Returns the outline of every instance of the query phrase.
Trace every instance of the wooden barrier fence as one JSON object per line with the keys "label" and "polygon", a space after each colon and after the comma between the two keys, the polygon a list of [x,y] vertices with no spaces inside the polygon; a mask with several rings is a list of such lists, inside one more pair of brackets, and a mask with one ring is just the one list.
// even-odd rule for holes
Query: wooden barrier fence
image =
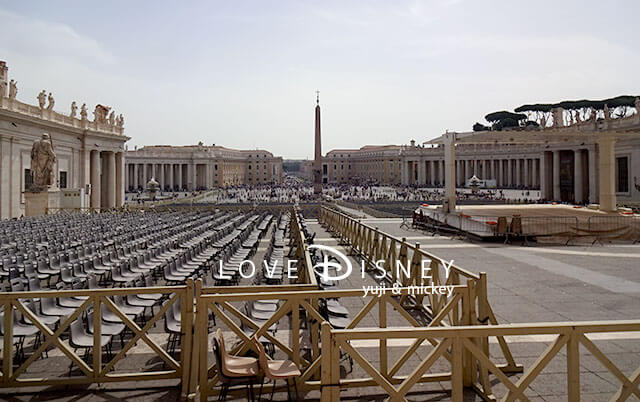
{"label": "wooden barrier fence", "polygon": [[[321,380],[322,387],[321,402],[328,402],[340,400],[340,389],[348,385],[346,381],[340,379],[335,357],[347,352],[371,377],[373,382],[394,401],[406,401],[406,396],[440,357],[445,356],[451,365],[450,375],[446,379],[451,381],[451,397],[454,402],[462,402],[466,369],[464,362],[464,354],[471,354],[478,364],[472,370],[489,371],[497,381],[505,386],[507,393],[502,397],[501,401],[529,400],[524,391],[538,376],[552,359],[566,349],[566,378],[568,401],[580,401],[580,344],[622,384],[610,401],[624,401],[632,395],[640,399],[640,367],[628,376],[609,359],[587,335],[608,332],[640,332],[640,320],[627,321],[579,322],[508,324],[510,325],[420,328],[356,329],[343,330],[333,329],[322,323],[322,345],[329,350],[323,350],[323,368]],[[426,358],[407,377],[393,377],[373,366],[351,343],[364,340],[388,341],[394,339],[413,339],[419,342],[430,341],[434,346]],[[546,349],[517,381],[512,381],[486,354],[479,343],[480,339],[491,337],[542,335],[557,335]],[[488,380],[485,376],[476,387],[486,386],[485,391],[490,390]],[[480,394],[487,400],[496,400],[491,391]],[[439,374],[431,374],[435,381],[443,381]]]}
{"label": "wooden barrier fence", "polygon": [[[320,221],[327,230],[339,239],[339,244],[350,247],[352,253],[360,256],[372,265],[377,261],[384,260],[384,266],[387,272],[387,280],[392,284],[398,283],[402,287],[430,285],[440,286],[453,285],[467,285],[470,290],[470,325],[499,324],[488,300],[486,272],[475,274],[422,249],[418,243],[410,245],[405,238],[399,239],[337,211],[323,206],[320,215]],[[423,308],[432,316],[437,316],[442,308],[441,297],[435,294],[427,295],[428,303],[425,307],[423,297],[417,297],[416,304],[419,308]],[[498,341],[507,363],[501,367],[506,372],[521,372],[523,366],[516,364],[505,340],[498,336]],[[422,274],[422,263],[428,259],[431,277],[426,282]],[[394,266],[397,260],[409,270],[405,271]],[[488,342],[484,339],[483,347],[488,353]],[[407,298],[402,299],[403,304]]]}
{"label": "wooden barrier fence", "polygon": [[[415,312],[405,309],[398,301],[412,291],[408,288],[396,288],[395,295],[390,292],[381,296],[368,294],[362,289],[343,290],[283,291],[266,286],[247,293],[228,293],[230,288],[201,288],[201,282],[196,282],[197,309],[195,344],[200,346],[194,356],[194,367],[199,364],[199,389],[201,401],[218,392],[214,387],[218,381],[215,364],[209,361],[210,344],[209,340],[210,314],[214,315],[218,324],[224,324],[239,341],[229,352],[234,355],[244,355],[251,351],[256,352],[250,340],[252,336],[268,340],[289,359],[295,362],[301,369],[302,375],[298,380],[298,390],[309,390],[321,388],[320,373],[326,369],[323,362],[326,351],[319,349],[320,333],[312,323],[325,323],[330,326],[321,313],[319,301],[326,298],[363,298],[364,305],[352,318],[345,329],[350,330],[356,328],[377,305],[377,324],[382,328],[387,328],[388,310],[394,310],[406,319],[407,325],[414,327],[430,327],[469,324],[469,288],[462,285],[454,286],[452,294],[444,304],[439,315],[428,322],[415,317]],[[277,300],[279,307],[268,321],[258,324],[244,313],[237,303],[248,303],[257,300]],[[378,347],[382,370],[390,375],[397,373],[413,354],[411,348],[393,365],[389,367],[387,343],[383,340]],[[268,331],[270,327],[289,316],[287,339],[279,338]],[[375,385],[370,378],[351,378],[345,383],[348,388]],[[246,328],[250,328],[251,335],[245,334]],[[191,386],[191,391],[196,392],[196,386]],[[431,380],[428,375],[423,381]],[[339,360],[330,364],[339,364]],[[302,347],[303,341],[308,346]]]}
{"label": "wooden barrier fence", "polygon": [[[0,379],[0,387],[15,387],[84,384],[129,381],[144,381],[168,379],[180,379],[186,394],[191,361],[194,283],[189,279],[185,286],[108,289],[12,292],[0,292],[0,306],[3,310],[3,326],[2,372]],[[180,358],[178,362],[149,336],[150,330],[176,302],[180,302],[182,336],[180,342]],[[117,295],[123,297],[140,294],[161,294],[166,296],[166,301],[152,317],[141,327],[118,307],[112,298]],[[22,376],[33,363],[51,350],[51,346],[57,348],[79,368],[82,375],[63,377],[46,377]],[[38,317],[38,312],[32,311],[27,300],[35,298],[72,298],[86,298],[70,315],[61,317],[58,326],[53,330]],[[102,330],[102,305],[119,319],[133,335],[109,361],[103,363]],[[76,320],[82,320],[85,312],[93,311],[93,345],[91,349],[90,360],[86,362],[74,351],[68,340],[62,340],[61,335],[70,330],[70,325]],[[15,311],[19,313],[40,331],[42,342],[33,346],[34,351],[14,368],[14,356],[16,352],[13,329]],[[159,358],[167,369],[145,371],[135,366],[131,372],[113,373],[115,366],[126,358],[126,353],[140,341],[144,342]]]}

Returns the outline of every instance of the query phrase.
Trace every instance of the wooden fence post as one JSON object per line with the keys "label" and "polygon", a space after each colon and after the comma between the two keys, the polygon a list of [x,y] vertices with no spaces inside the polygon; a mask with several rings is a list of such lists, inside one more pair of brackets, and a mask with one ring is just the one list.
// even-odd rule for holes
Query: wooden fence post
{"label": "wooden fence post", "polygon": [[186,397],[189,391],[189,384],[192,357],[193,334],[194,294],[194,282],[192,278],[188,278],[186,283],[186,287],[181,298],[181,328],[182,336],[180,348],[181,366],[182,370],[181,383],[181,388],[182,396]]}
{"label": "wooden fence post", "polygon": [[462,340],[459,335],[454,335],[452,342],[452,353],[451,386],[452,402],[463,402],[463,347]]}
{"label": "wooden fence post", "polygon": [[[204,360],[205,369],[207,365],[207,360],[206,355],[201,356],[201,326],[207,327],[208,315],[205,307],[201,300],[203,280],[199,278],[195,284],[195,299],[196,303],[195,320],[193,341],[191,350],[192,352],[191,364],[189,368],[188,399],[192,400],[195,396],[198,390],[198,382],[200,366]],[[205,341],[205,351],[207,345]],[[202,307],[205,310],[201,311]],[[205,334],[207,331],[205,328]]]}
{"label": "wooden fence post", "polygon": [[321,336],[322,348],[323,348],[321,356],[321,402],[332,402],[331,395],[331,344],[331,325],[327,322],[323,322],[321,326]]}
{"label": "wooden fence post", "polygon": [[578,330],[574,328],[567,343],[567,376],[568,396],[568,400],[578,402],[580,401],[580,380],[579,347],[579,335]]}

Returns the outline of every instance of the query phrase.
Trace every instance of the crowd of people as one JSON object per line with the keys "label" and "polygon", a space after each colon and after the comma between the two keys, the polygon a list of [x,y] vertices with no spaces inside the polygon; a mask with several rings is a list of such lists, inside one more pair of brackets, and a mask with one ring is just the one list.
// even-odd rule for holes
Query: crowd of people
{"label": "crowd of people", "polygon": [[[189,198],[198,203],[238,204],[251,203],[294,203],[311,201],[315,199],[312,185],[299,179],[287,177],[282,185],[246,185],[189,192],[159,192],[158,196],[162,199],[171,198],[178,200],[182,198]],[[324,184],[322,196],[327,199],[362,202],[424,202],[441,200],[446,196],[443,188],[434,188],[399,186],[371,185],[340,185]],[[539,191],[531,190],[499,189],[479,189],[475,191],[468,189],[456,189],[457,198],[461,200],[482,200],[525,201],[534,202],[539,199]],[[128,193],[128,201],[139,202],[145,199],[145,193]]]}

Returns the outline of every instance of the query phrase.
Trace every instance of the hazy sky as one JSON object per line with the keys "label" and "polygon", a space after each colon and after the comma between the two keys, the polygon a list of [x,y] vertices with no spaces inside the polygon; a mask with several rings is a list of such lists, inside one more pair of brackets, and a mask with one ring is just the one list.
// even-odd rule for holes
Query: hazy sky
{"label": "hazy sky", "polygon": [[315,90],[319,89],[323,114],[323,151],[373,144],[401,144],[415,138],[419,143],[449,130],[467,131],[488,112],[514,108],[522,104],[640,93],[640,1],[466,1],[444,0],[420,1],[179,1],[0,1],[0,60],[8,61],[10,77],[18,80],[18,99],[36,104],[36,94],[43,89],[54,92],[57,110],[67,113],[72,100],[89,105],[90,113],[96,103],[107,104],[125,116],[126,134],[132,137],[128,145],[214,143],[236,148],[263,148],[288,158],[312,158]]}

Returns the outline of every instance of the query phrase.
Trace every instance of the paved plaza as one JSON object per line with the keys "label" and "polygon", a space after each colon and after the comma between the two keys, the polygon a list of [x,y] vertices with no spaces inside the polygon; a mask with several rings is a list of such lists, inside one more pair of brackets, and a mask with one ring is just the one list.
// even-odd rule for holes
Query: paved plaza
{"label": "paved plaza", "polygon": [[[526,246],[473,242],[448,236],[432,235],[421,230],[401,228],[402,219],[367,218],[363,222],[395,236],[406,238],[409,243],[420,243],[422,248],[472,272],[487,272],[489,300],[500,323],[516,323],[636,319],[640,308],[640,273],[637,269],[640,259],[640,246],[629,244],[585,246]],[[179,389],[166,381],[144,383],[144,390],[134,383],[124,383],[93,385],[83,391],[75,387],[71,390],[59,389],[47,394],[46,389],[1,390],[0,399],[12,401],[40,400],[55,401],[102,401],[125,400],[129,401],[174,400],[179,397]],[[590,338],[626,375],[630,375],[640,364],[640,333],[604,333]],[[565,352],[561,350],[525,392],[532,401],[567,401]],[[588,351],[582,349],[580,362],[582,399],[597,401],[607,399],[618,389],[619,383]],[[555,338],[548,335],[506,337],[516,362],[528,369]],[[408,396],[408,400],[425,401],[450,400],[449,382],[417,384]],[[342,389],[341,400],[384,400],[385,394],[381,387]],[[157,358],[145,344],[139,344],[128,355],[125,370],[140,366],[149,366]],[[347,251],[315,220],[307,220],[308,230],[317,233],[313,242]],[[68,360],[54,349],[40,372],[31,373],[37,375],[52,371],[68,370]],[[378,342],[358,341],[352,345],[375,366],[379,361]],[[358,289],[377,282],[368,273],[363,277],[354,274],[340,283],[340,289]],[[406,375],[426,357],[432,348],[421,346],[398,374]],[[389,343],[389,360],[392,364],[412,342],[400,339]],[[356,362],[352,367],[347,360],[341,362],[343,379],[361,377],[366,374]],[[365,305],[364,297],[342,298],[341,303],[354,315]],[[377,312],[371,311],[358,327],[379,327]],[[402,317],[390,310],[387,326],[409,326]],[[503,361],[497,342],[491,338],[490,348],[493,361]],[[289,320],[285,318],[277,337],[285,343],[289,342],[287,330]],[[429,372],[447,371],[450,364],[441,357]],[[261,242],[253,261],[260,262],[267,245],[267,236]],[[150,336],[160,344],[166,343],[166,337],[160,330]],[[496,382],[493,391],[498,398],[504,395],[505,388]],[[237,339],[232,332],[223,327],[225,338],[231,344]],[[308,400],[319,400],[320,391],[311,391],[303,397]],[[465,391],[465,400],[481,400],[472,391]],[[276,394],[274,400],[286,400],[286,394]],[[247,279],[241,284],[251,284]]]}

